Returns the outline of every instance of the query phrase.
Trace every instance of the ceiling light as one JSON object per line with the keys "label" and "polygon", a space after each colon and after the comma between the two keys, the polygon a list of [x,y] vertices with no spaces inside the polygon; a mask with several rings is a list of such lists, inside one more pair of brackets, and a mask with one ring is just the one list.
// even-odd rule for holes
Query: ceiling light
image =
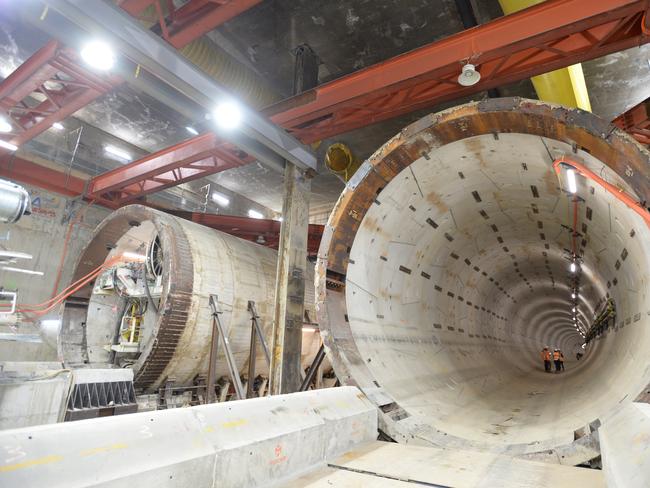
{"label": "ceiling light", "polygon": [[570,265],[570,271],[573,273],[575,273],[577,269],[576,263],[574,262],[573,261]]}
{"label": "ceiling light", "polygon": [[214,118],[218,126],[227,130],[233,129],[240,125],[242,117],[241,107],[236,103],[232,101],[224,101],[217,105],[213,113]]}
{"label": "ceiling light", "polygon": [[33,257],[32,255],[27,253],[15,251],[0,250],[0,259],[2,258],[17,259],[32,259]]}
{"label": "ceiling light", "polygon": [[2,266],[1,270],[5,271],[21,273],[25,274],[43,276],[45,272],[39,271],[34,271],[21,268],[17,268],[5,266]]}
{"label": "ceiling light", "polygon": [[0,132],[2,133],[6,133],[11,132],[12,129],[12,125],[4,118],[0,118]]}
{"label": "ceiling light", "polygon": [[576,311],[576,307],[573,307],[572,311],[575,313]]}
{"label": "ceiling light", "polygon": [[217,192],[213,192],[212,194],[212,198],[215,202],[221,206],[226,207],[228,206],[230,202],[229,198],[222,194]]}
{"label": "ceiling light", "polygon": [[100,41],[92,41],[83,47],[80,54],[83,60],[91,67],[102,71],[110,70],[113,66],[115,61],[115,56],[113,51],[107,43]]}
{"label": "ceiling light", "polygon": [[58,330],[60,327],[62,322],[58,319],[45,319],[40,322],[42,328],[49,329],[53,329]]}
{"label": "ceiling light", "polygon": [[463,86],[470,86],[474,85],[480,81],[481,76],[473,64],[467,64],[462,67],[462,71],[458,78],[458,83]]}
{"label": "ceiling light", "polygon": [[190,126],[186,126],[186,131],[195,136],[198,135],[198,131],[194,128]]}
{"label": "ceiling light", "polygon": [[576,294],[573,292],[572,291],[571,298],[574,299],[576,298]]}
{"label": "ceiling light", "polygon": [[131,159],[131,154],[121,149],[111,145],[106,145],[104,148],[105,153],[106,153],[124,160],[130,161]]}
{"label": "ceiling light", "polygon": [[249,210],[248,211],[248,215],[250,218],[259,219],[263,219],[264,217],[264,215],[256,210],[251,209]]}
{"label": "ceiling light", "polygon": [[567,177],[568,189],[570,193],[574,193],[574,195],[577,191],[577,187],[575,174],[575,170],[571,169],[568,169],[566,173],[567,173]]}
{"label": "ceiling light", "polygon": [[2,147],[11,151],[16,151],[18,147],[15,145],[0,139],[0,147]]}
{"label": "ceiling light", "polygon": [[56,130],[59,131],[59,130],[63,130],[64,128],[63,124],[62,124],[58,122],[54,122],[51,127]]}
{"label": "ceiling light", "polygon": [[317,329],[315,327],[307,326],[308,327],[303,327],[302,330],[304,332],[315,332]]}

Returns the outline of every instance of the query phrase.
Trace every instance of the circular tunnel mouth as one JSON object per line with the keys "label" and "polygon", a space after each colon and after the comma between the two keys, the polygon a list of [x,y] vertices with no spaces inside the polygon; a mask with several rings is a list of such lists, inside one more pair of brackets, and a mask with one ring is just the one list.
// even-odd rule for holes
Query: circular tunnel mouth
{"label": "circular tunnel mouth", "polygon": [[[137,205],[130,205],[115,211],[97,227],[89,244],[75,266],[73,282],[101,268],[101,272],[96,277],[69,299],[64,312],[58,348],[66,364],[76,367],[88,366],[101,367],[133,368],[136,388],[147,388],[159,379],[160,373],[168,361],[169,351],[174,344],[164,344],[165,330],[176,325],[170,318],[170,295],[179,292],[190,293],[193,285],[179,269],[192,270],[192,261],[177,250],[186,245],[184,234],[174,219],[161,212]],[[182,313],[177,303],[173,313]]]}
{"label": "circular tunnel mouth", "polygon": [[[371,157],[347,186],[333,212],[320,250],[318,308],[322,332],[336,371],[342,382],[359,385],[380,408],[387,430],[397,439],[437,444],[533,452],[573,443],[579,430],[616,410],[622,402],[633,400],[650,380],[649,333],[650,306],[646,278],[650,263],[646,244],[650,236],[645,222],[616,197],[591,180],[578,176],[576,193],[567,192],[566,170],[555,174],[553,160],[567,154],[625,192],[644,201],[648,187],[648,155],[640,146],[592,115],[528,100],[502,99],[467,105],[424,118],[408,127]],[[546,373],[540,352],[546,346],[563,351],[565,371]],[[344,287],[328,286],[328,281],[346,282]]]}

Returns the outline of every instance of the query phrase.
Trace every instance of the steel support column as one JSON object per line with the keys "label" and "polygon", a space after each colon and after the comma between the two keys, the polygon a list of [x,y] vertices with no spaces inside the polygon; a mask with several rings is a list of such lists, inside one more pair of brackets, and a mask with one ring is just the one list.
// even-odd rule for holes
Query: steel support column
{"label": "steel support column", "polygon": [[[311,175],[307,175],[293,164],[287,160],[284,173],[283,221],[281,226],[277,265],[271,365],[269,390],[272,395],[299,391],[302,382],[301,371],[302,327],[304,319],[304,301],[309,219],[309,197],[311,189]],[[294,74],[293,94],[297,94],[318,85],[318,56],[308,45],[301,45],[294,52],[296,56]]]}
{"label": "steel support column", "polygon": [[307,236],[309,212],[309,198],[311,182],[302,171],[291,164],[287,164],[285,170],[285,188],[283,206],[283,220],[280,236],[276,282],[270,380],[270,394],[288,393],[298,391],[302,381],[301,369],[302,329],[304,313],[304,294],[307,259]]}

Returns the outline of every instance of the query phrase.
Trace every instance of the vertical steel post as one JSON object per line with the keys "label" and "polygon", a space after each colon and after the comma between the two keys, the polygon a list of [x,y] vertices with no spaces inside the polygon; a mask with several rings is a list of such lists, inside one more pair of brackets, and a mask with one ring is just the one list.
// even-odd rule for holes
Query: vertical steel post
{"label": "vertical steel post", "polygon": [[[214,315],[219,313],[216,308],[216,304],[213,306],[213,297],[211,296],[209,300],[209,304],[213,315],[212,320],[212,326],[211,345],[209,358],[207,382],[207,388],[206,403],[213,403],[215,399],[215,384],[216,380],[215,376],[216,370],[216,364],[218,351],[219,333],[217,325],[217,321]],[[216,295],[214,298],[214,302],[218,301]]]}
{"label": "vertical steel post", "polygon": [[270,383],[270,394],[280,394],[298,391],[302,380],[301,371],[302,329],[304,311],[304,284],[307,261],[307,237],[309,210],[309,197],[311,182],[298,168],[288,162],[285,168],[285,190],[283,206],[283,220],[280,234],[275,295],[275,306],[272,345]]}
{"label": "vertical steel post", "polygon": [[[301,368],[302,328],[304,313],[304,296],[307,253],[309,209],[309,197],[311,189],[311,176],[287,161],[285,165],[284,179],[283,220],[281,227],[277,266],[271,362],[269,380],[270,394],[279,394],[299,391],[302,380]],[[294,95],[314,87],[318,80],[318,58],[310,46],[304,45],[294,51],[296,58],[294,74]]]}

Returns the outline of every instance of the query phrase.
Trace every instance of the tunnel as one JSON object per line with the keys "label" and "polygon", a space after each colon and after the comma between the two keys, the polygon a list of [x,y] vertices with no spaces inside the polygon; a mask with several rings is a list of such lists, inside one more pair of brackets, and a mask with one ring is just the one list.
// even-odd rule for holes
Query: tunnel
{"label": "tunnel", "polygon": [[[89,278],[66,302],[58,344],[59,355],[69,368],[131,368],[134,372],[134,386],[138,392],[156,392],[167,383],[180,387],[189,387],[207,378],[214,327],[213,299],[235,367],[246,380],[250,358],[252,318],[254,312],[266,343],[255,339],[255,373],[267,379],[269,366],[263,350],[271,345],[277,251],[142,205],[127,205],[113,212],[100,223],[82,254],[78,256],[72,282]],[[303,327],[301,367],[307,369],[321,344],[313,322],[314,312],[313,266],[308,263],[305,296],[305,321],[310,327]],[[217,347],[215,377],[230,378],[225,346]]]}
{"label": "tunnel", "polygon": [[[327,352],[342,383],[359,386],[379,408],[381,430],[398,442],[488,450],[526,456],[544,453],[555,458],[573,457],[575,465],[591,457],[577,445],[585,432],[593,433],[601,421],[644,391],[650,378],[649,228],[643,217],[620,199],[623,194],[643,203],[650,193],[649,153],[624,133],[590,113],[516,97],[475,102],[424,117],[401,131],[370,157],[350,180],[332,212],[320,248],[316,272],[318,317]],[[569,189],[567,167],[555,172],[553,162],[560,157],[572,158],[617,188],[617,192],[608,191],[591,179],[575,174],[575,194]],[[546,373],[539,353],[545,347],[563,350],[566,371]],[[614,313],[595,335],[592,327],[608,309]]]}

